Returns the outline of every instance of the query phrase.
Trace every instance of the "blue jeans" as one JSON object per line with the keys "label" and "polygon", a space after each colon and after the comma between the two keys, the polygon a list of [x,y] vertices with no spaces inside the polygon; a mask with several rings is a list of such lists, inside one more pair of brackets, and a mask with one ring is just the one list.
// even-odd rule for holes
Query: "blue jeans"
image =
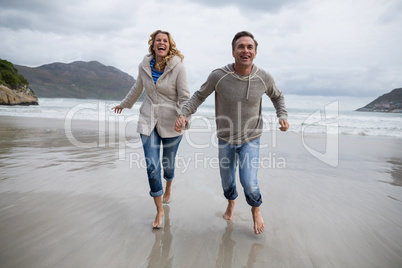
{"label": "blue jeans", "polygon": [[259,163],[259,153],[260,139],[258,138],[247,143],[237,145],[229,144],[220,140],[219,141],[219,160],[221,180],[224,196],[229,200],[234,200],[237,198],[238,194],[236,187],[236,167],[239,166],[239,173],[240,181],[243,187],[247,203],[253,207],[259,207],[262,202],[260,191],[258,184],[257,175]]}
{"label": "blue jeans", "polygon": [[161,172],[160,149],[162,144],[163,153],[162,160],[163,173],[165,180],[169,181],[173,180],[174,176],[175,159],[176,155],[182,136],[180,136],[169,138],[164,138],[160,137],[155,128],[149,136],[141,134],[141,138],[143,145],[144,152],[146,161],[148,179],[150,187],[150,195],[153,197],[161,196],[163,194],[163,190],[161,176]]}

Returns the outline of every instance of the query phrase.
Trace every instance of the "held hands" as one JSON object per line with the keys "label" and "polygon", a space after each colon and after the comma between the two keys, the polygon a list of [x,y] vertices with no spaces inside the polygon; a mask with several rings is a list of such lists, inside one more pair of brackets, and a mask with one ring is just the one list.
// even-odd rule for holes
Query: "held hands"
{"label": "held hands", "polygon": [[180,133],[183,131],[181,130],[185,128],[185,127],[188,122],[187,118],[183,115],[181,115],[177,118],[174,129],[178,132]]}
{"label": "held hands", "polygon": [[[183,115],[180,115],[176,121],[175,126],[175,130],[180,133],[181,133],[184,128],[188,122],[187,118]],[[281,126],[279,129],[284,132],[288,130],[289,126],[289,124],[287,120],[285,119],[281,119],[280,118],[279,123]]]}
{"label": "held hands", "polygon": [[115,113],[120,114],[124,108],[119,105],[116,106],[110,109],[114,110]]}
{"label": "held hands", "polygon": [[287,120],[285,119],[281,119],[280,118],[279,123],[281,126],[279,129],[282,131],[284,131],[284,132],[288,130],[289,126],[289,124]]}

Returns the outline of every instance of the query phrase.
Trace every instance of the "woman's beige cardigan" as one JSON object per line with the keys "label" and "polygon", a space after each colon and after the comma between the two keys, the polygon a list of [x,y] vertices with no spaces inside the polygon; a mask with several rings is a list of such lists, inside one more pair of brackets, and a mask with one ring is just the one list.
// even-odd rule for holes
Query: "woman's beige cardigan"
{"label": "woman's beige cardigan", "polygon": [[132,108],[134,104],[140,97],[145,89],[145,98],[140,108],[140,112],[137,129],[138,133],[150,136],[149,135],[155,127],[160,136],[164,138],[180,136],[182,134],[177,132],[174,129],[176,120],[181,112],[182,107],[190,98],[185,68],[178,56],[174,56],[165,68],[164,73],[158,78],[156,85],[152,78],[152,74],[149,62],[153,59],[153,55],[146,55],[139,67],[139,71],[136,83],[133,86],[120,105],[124,108]]}

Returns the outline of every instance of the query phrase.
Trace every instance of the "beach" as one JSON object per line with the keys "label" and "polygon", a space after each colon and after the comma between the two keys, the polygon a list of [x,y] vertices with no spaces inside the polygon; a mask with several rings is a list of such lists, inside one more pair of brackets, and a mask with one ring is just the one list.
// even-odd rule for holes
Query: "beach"
{"label": "beach", "polygon": [[260,209],[266,225],[265,233],[254,235],[250,209],[245,200],[241,185],[237,179],[239,192],[233,221],[227,221],[222,218],[227,204],[221,188],[217,158],[218,152],[210,132],[195,129],[182,139],[176,162],[176,175],[173,183],[171,203],[164,205],[165,213],[163,229],[152,229],[151,225],[156,213],[153,201],[150,196],[142,148],[134,125],[127,125],[123,138],[117,127],[91,121],[72,120],[66,128],[65,120],[57,119],[0,116],[0,267],[402,267],[402,139],[397,137],[350,135],[336,135],[337,161],[329,164],[324,161],[328,137],[324,134],[306,134],[291,132],[278,132],[264,133],[261,140],[259,179],[263,202]]}

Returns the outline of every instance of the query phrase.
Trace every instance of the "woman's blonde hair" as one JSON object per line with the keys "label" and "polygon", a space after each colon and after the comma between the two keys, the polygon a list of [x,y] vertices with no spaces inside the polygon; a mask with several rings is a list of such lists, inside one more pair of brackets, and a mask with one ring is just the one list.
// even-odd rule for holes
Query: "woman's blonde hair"
{"label": "woman's blonde hair", "polygon": [[153,48],[155,41],[156,35],[160,33],[165,34],[168,36],[169,44],[169,50],[168,55],[164,58],[162,62],[158,64],[158,68],[164,69],[169,63],[171,59],[175,56],[181,57],[181,61],[183,61],[184,57],[181,53],[176,47],[176,44],[171,35],[168,31],[157,30],[151,34],[148,42],[149,46],[149,53],[153,55],[155,58],[155,52]]}

